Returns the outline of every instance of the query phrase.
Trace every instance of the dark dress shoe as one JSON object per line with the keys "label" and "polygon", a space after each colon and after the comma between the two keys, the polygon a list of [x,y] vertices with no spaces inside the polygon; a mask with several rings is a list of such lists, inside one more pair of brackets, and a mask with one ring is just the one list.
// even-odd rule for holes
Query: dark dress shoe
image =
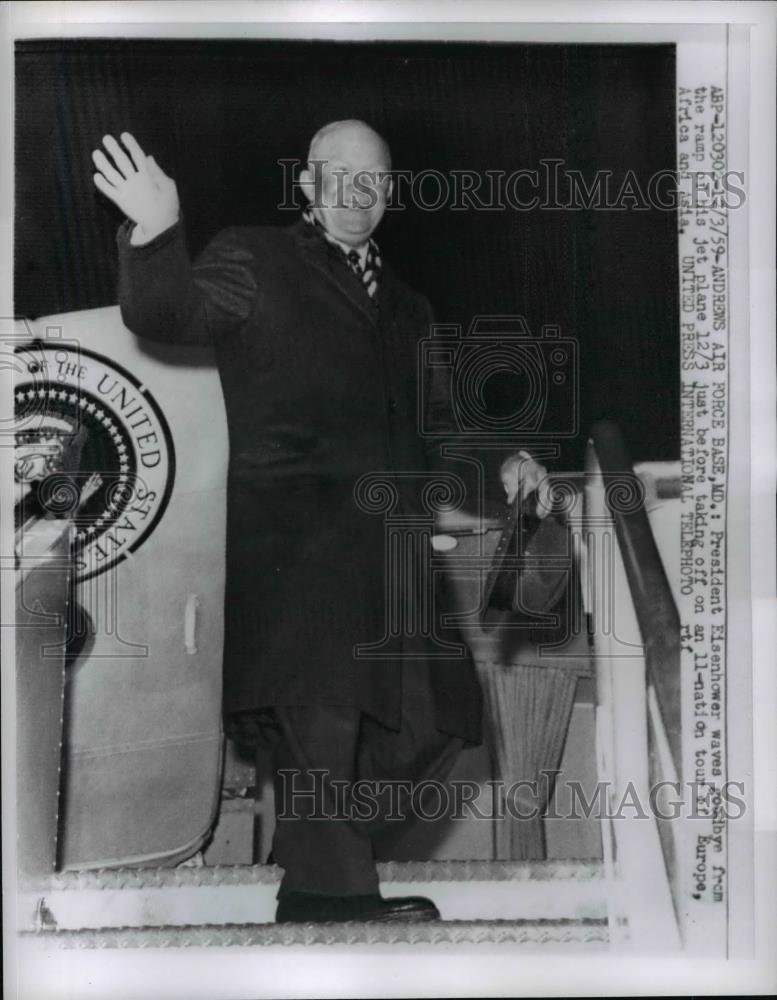
{"label": "dark dress shoe", "polygon": [[383,921],[407,921],[420,922],[440,919],[440,913],[431,900],[419,896],[384,898],[377,894],[336,896],[298,891],[289,891],[279,895],[276,916],[276,923],[304,922]]}

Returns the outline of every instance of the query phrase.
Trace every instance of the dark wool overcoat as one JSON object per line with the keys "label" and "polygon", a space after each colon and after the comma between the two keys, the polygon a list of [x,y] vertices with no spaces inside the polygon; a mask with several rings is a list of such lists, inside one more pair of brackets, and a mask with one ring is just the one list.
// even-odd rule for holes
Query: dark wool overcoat
{"label": "dark wool overcoat", "polygon": [[[419,637],[418,621],[408,631],[417,637],[410,642],[394,635],[389,590],[403,589],[386,556],[388,516],[395,527],[421,512],[420,491],[430,471],[426,442],[419,430],[419,403],[432,393],[420,391],[419,341],[429,335],[429,303],[384,267],[376,304],[340,254],[313,226],[301,221],[287,227],[240,227],[222,231],[191,265],[180,223],[142,247],[130,246],[128,222],[119,230],[120,302],[124,324],[139,336],[170,343],[213,344],[222,385],[230,439],[228,490],[224,681],[224,713],[282,705],[338,704],[356,706],[391,728],[399,728],[403,672],[427,658],[434,691],[438,728],[475,744],[481,737],[481,693],[470,657]],[[422,548],[414,557],[415,585],[428,592],[428,538],[410,535]],[[384,490],[364,480],[370,474],[388,484]],[[386,495],[398,498],[388,511],[381,507]],[[443,420],[445,406],[427,419]]]}

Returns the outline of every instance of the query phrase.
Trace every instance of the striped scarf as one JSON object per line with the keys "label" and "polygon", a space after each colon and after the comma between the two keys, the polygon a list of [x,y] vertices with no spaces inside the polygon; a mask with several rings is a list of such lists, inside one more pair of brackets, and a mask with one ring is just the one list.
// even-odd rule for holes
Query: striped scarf
{"label": "striped scarf", "polygon": [[307,206],[303,212],[303,218],[305,222],[315,227],[331,245],[337,249],[343,261],[359,278],[370,298],[375,299],[379,284],[382,264],[379,249],[373,238],[369,240],[365,262],[363,267],[359,252],[353,248],[348,249],[329,233],[314,215],[311,206]]}

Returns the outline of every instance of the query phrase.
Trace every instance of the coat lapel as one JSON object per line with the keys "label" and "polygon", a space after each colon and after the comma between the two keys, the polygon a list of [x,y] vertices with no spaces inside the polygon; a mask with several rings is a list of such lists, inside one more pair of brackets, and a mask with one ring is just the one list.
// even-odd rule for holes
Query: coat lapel
{"label": "coat lapel", "polygon": [[[300,220],[291,227],[292,234],[306,260],[324,276],[358,310],[374,325],[378,320],[378,309],[376,303],[371,300],[357,275],[348,267],[339,254],[338,250],[324,239],[310,224]],[[378,296],[382,295],[379,289]]]}
{"label": "coat lapel", "polygon": [[397,293],[397,285],[390,267],[384,260],[382,265],[380,279],[377,294],[378,311],[380,315],[381,327],[386,328],[398,319],[401,308],[401,300]]}

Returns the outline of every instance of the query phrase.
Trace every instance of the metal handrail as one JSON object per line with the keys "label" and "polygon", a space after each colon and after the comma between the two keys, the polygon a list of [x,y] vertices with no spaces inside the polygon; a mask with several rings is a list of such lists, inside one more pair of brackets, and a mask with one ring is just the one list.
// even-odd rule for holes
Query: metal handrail
{"label": "metal handrail", "polygon": [[645,651],[645,660],[649,682],[653,685],[678,776],[682,775],[680,662],[680,619],[643,502],[639,499],[625,507],[614,502],[609,485],[623,486],[625,476],[637,481],[621,429],[611,421],[599,421],[592,428],[591,435],[605,485],[605,498],[612,517]]}

